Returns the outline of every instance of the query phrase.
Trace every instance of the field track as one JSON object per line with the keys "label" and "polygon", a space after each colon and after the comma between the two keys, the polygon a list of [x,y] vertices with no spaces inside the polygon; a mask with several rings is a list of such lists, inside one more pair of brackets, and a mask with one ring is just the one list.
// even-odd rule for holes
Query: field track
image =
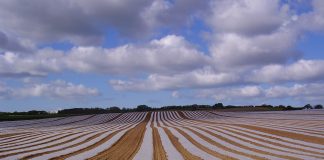
{"label": "field track", "polygon": [[48,159],[57,160],[106,159],[163,160],[169,159],[173,160],[190,159],[194,160],[207,159],[227,159],[231,160],[242,159],[246,160],[253,159],[264,159],[315,160],[324,159],[324,110],[303,110],[301,111],[251,112],[226,112],[204,111],[177,111],[121,113],[90,115],[34,120],[0,122],[0,159],[6,160],[25,159],[41,160]]}

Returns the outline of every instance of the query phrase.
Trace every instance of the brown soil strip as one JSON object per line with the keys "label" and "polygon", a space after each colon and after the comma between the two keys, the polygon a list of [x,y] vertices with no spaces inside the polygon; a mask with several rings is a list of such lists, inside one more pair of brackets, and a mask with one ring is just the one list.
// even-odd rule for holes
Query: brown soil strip
{"label": "brown soil strip", "polygon": [[[6,137],[9,139],[7,140],[12,139],[13,139],[13,140],[5,142],[3,142],[0,144],[0,148],[4,148],[2,146],[6,145],[10,145],[15,144],[18,142],[24,141],[32,139],[34,139],[36,135],[37,137],[42,136],[46,135],[44,134],[39,133],[35,134],[34,134],[30,132],[26,132],[28,133],[22,133],[25,135],[21,135],[20,133],[15,134],[17,133],[13,133],[10,137]],[[11,137],[14,136],[16,137]],[[33,138],[30,138],[31,137]]]}
{"label": "brown soil strip", "polygon": [[[324,155],[323,153],[314,152],[314,151],[305,150],[300,148],[296,148],[291,146],[284,145],[277,143],[266,140],[259,138],[258,138],[242,133],[231,130],[221,128],[224,130],[237,134],[241,135],[245,137],[255,139],[255,140],[263,142],[277,146],[290,149],[298,151],[302,151],[308,153],[323,155]],[[298,153],[287,151],[284,150],[271,147],[267,147],[270,148],[271,148],[271,149],[280,151],[285,152],[296,154],[311,156],[315,157],[316,158],[324,158],[324,157],[320,157],[312,155],[302,153]]]}
{"label": "brown soil strip", "polygon": [[[78,134],[76,133],[72,133],[68,134],[64,136],[48,141],[47,141],[40,143],[36,144],[32,144],[33,142],[29,142],[31,143],[31,145],[23,147],[12,149],[4,150],[0,151],[0,153],[6,152],[14,150],[23,149],[32,147],[45,144],[48,143],[53,142],[60,139],[70,136],[75,135],[73,134]],[[45,140],[49,138],[55,137],[61,134],[57,134],[50,137],[47,137],[43,139],[40,140]],[[39,139],[37,142],[40,141]],[[17,146],[19,146],[18,144]]]}
{"label": "brown soil strip", "polygon": [[[246,146],[243,145],[237,142],[230,140],[219,135],[209,131],[200,127],[192,126],[194,127],[203,131],[204,131],[209,134],[213,136],[218,138],[218,139],[222,140],[231,144],[239,147],[242,148],[256,152],[262,154],[269,155],[273,156],[280,157],[288,159],[296,159],[298,158],[287,156],[283,156],[275,154],[274,154],[260,150],[256,149]],[[203,121],[203,122],[208,123],[215,124],[215,123],[207,121]],[[196,133],[195,131],[190,129],[191,128],[184,127],[190,130],[195,133]],[[190,120],[193,121],[197,121],[199,122],[203,120]],[[252,144],[252,142],[244,140],[247,142]],[[260,146],[262,146],[254,143],[253,144]],[[226,134],[227,135],[226,133],[221,132],[222,134]],[[206,127],[212,129],[214,128]],[[241,140],[243,139],[237,138]],[[191,123],[193,122],[188,122]],[[195,124],[198,125],[200,124]]]}
{"label": "brown soil strip", "polygon": [[[295,124],[291,124],[279,125],[275,124],[273,125],[266,122],[265,124],[264,121],[262,122],[260,124],[260,122],[253,124],[256,125],[261,125],[265,127],[272,127],[274,129],[278,128],[280,131],[280,128],[283,128],[288,129],[293,131],[297,131],[305,133],[319,135],[323,136],[324,134],[320,131],[315,130],[311,129],[306,129],[298,127],[297,128],[293,126]],[[297,124],[301,122],[302,121],[296,121],[295,123]],[[303,126],[301,123],[299,126]]]}
{"label": "brown soil strip", "polygon": [[153,145],[154,149],[153,150],[153,154],[154,160],[167,160],[167,156],[162,144],[162,142],[160,136],[156,127],[154,127],[153,122],[157,120],[156,115],[157,117],[157,113],[155,111],[154,116],[152,120],[151,126],[153,134]]}
{"label": "brown soil strip", "polygon": [[12,136],[16,136],[17,135],[29,133],[30,132],[25,132],[23,133],[16,133],[4,134],[0,135],[0,138],[10,138]]}
{"label": "brown soil strip", "polygon": [[181,154],[185,160],[201,160],[201,158],[192,154],[187,150],[184,147],[178,140],[178,138],[173,135],[168,129],[164,127],[165,128],[163,128],[165,132],[169,138],[172,143],[175,147]]}
{"label": "brown soil strip", "polygon": [[157,126],[160,127],[161,127],[160,122],[161,124],[161,118],[160,118],[159,122],[157,117],[160,116],[158,115],[162,116],[162,112],[155,112],[156,114],[156,118]]}
{"label": "brown soil strip", "polygon": [[[287,113],[273,113],[275,112],[269,113],[259,113],[261,112],[257,113],[257,114],[266,114],[281,115],[297,115],[295,116],[304,115],[324,115],[324,114],[316,113],[305,113],[307,114],[303,113],[292,113],[286,114],[290,111],[287,111]],[[256,114],[256,113],[250,113],[252,114]]]}
{"label": "brown soil strip", "polygon": [[[57,157],[52,158],[52,160],[62,160],[72,156],[74,156],[87,151],[95,148],[101,145],[112,138],[114,136],[121,131],[127,127],[129,126],[125,126],[121,129],[119,129],[110,134],[106,137],[102,139],[98,142],[94,143],[94,144],[80,150],[73,152],[70,153],[65,155],[61,155]],[[79,144],[74,145],[76,146],[71,146],[74,147],[79,145],[83,145],[82,144],[92,140],[92,139],[96,138],[101,135],[96,135],[96,137],[92,137],[83,142]]]}
{"label": "brown soil strip", "polygon": [[[222,140],[232,144],[233,145],[255,152],[262,154],[269,155],[286,159],[295,160],[299,158],[289,156],[281,155],[276,154],[268,152],[253,148],[246,146],[243,145],[239,143],[228,139],[223,137],[208,130],[207,130],[200,128],[199,129],[208,133],[209,134]],[[260,144],[257,144],[253,142],[241,139],[242,138],[234,137],[240,140],[244,141],[251,144],[263,147],[267,147]],[[208,128],[213,130],[213,128],[206,127]],[[223,134],[227,134],[220,131],[218,132],[221,132]]]}
{"label": "brown soil strip", "polygon": [[[274,137],[272,136],[264,135],[248,131],[243,130],[236,128],[232,128],[234,129],[241,130],[241,131],[249,133],[254,134],[265,137],[278,140],[289,143],[296,145],[297,145],[313,148],[320,149],[320,148],[312,146],[304,145],[292,142],[279,138]],[[191,121],[196,121],[196,123],[198,122],[203,124],[202,125],[205,123],[206,124],[210,124],[214,126],[215,128],[216,126],[214,125],[221,125],[229,127],[231,127],[231,125],[235,125],[237,124],[232,124],[222,123],[214,122],[203,120],[190,120],[191,122],[188,121],[188,123],[191,123],[193,125],[200,125],[200,124],[196,124]],[[270,134],[272,134],[271,132]],[[290,138],[289,136],[288,138]]]}
{"label": "brown soil strip", "polygon": [[[236,159],[235,158],[221,154],[214,151],[204,146],[195,140],[193,138],[183,131],[177,128],[174,128],[187,139],[193,144],[200,149],[204,151],[209,154],[221,159],[232,160]],[[228,151],[230,151],[229,149]]]}
{"label": "brown soil strip", "polygon": [[254,126],[242,124],[234,124],[237,126],[253,130],[255,130],[263,132],[274,135],[287,137],[292,139],[296,139],[307,142],[324,145],[324,138],[315,137],[307,135],[303,135],[301,134],[295,133],[279,130],[272,129],[261,127]]}
{"label": "brown soil strip", "polygon": [[[90,141],[93,139],[97,138],[98,137],[104,133],[102,131],[101,133],[95,134],[95,135],[88,138],[84,141],[68,146],[60,149],[44,152],[31,155],[27,156],[22,158],[22,160],[34,158],[40,156],[47,154],[48,154],[64,150],[66,149],[75,147],[81,145]],[[65,142],[60,143],[54,146],[54,145],[47,148],[53,147],[64,144],[70,142],[87,135],[90,134],[89,132],[88,134],[82,135],[80,136]]]}
{"label": "brown soil strip", "polygon": [[[168,126],[173,128],[175,129],[182,135],[187,139],[194,145],[200,149],[213,156],[222,159],[226,159],[231,160],[235,159],[235,158],[224,155],[216,152],[204,146],[195,140],[193,138],[183,131],[175,127],[170,126]],[[183,118],[187,118],[182,111],[178,111],[179,115]],[[166,132],[169,137],[169,134],[171,134],[173,136],[171,132],[168,129],[169,133],[168,133]],[[178,150],[183,156],[186,160],[186,157]],[[219,148],[220,145],[216,143]],[[175,137],[173,138],[176,138],[176,141],[178,141],[177,138]],[[166,123],[163,124],[167,126],[169,125],[164,124]],[[171,142],[173,143],[171,139],[170,137]],[[213,144],[216,142],[212,141],[213,142],[215,142],[211,144]],[[176,147],[176,148],[178,147],[174,144]],[[180,144],[182,148],[182,146],[180,143],[179,146]],[[166,128],[163,129],[166,130]],[[198,158],[200,159],[199,156]],[[182,113],[179,113],[180,112]]]}
{"label": "brown soil strip", "polygon": [[145,119],[133,128],[128,131],[114,144],[111,147],[95,156],[91,158],[89,159],[91,160],[104,159],[133,159],[136,154],[138,151],[142,143],[147,124],[150,120],[151,112],[150,112],[146,115]]}
{"label": "brown soil strip", "polygon": [[[289,141],[279,138],[271,136],[261,134],[252,132],[250,131],[243,130],[238,128],[231,128],[233,129],[248,133],[264,137],[273,139],[288,143],[301,146],[313,148],[317,149],[321,149],[321,148],[310,146],[304,145]],[[227,126],[230,127],[232,126]]]}
{"label": "brown soil strip", "polygon": [[177,112],[180,116],[181,118],[186,119],[191,119],[185,115],[182,111],[177,111]]}
{"label": "brown soil strip", "polygon": [[58,125],[58,126],[63,125],[71,125],[71,124],[84,121],[94,117],[95,116],[97,115],[92,115],[90,116],[80,120],[77,120],[70,122]]}
{"label": "brown soil strip", "polygon": [[[295,119],[280,119],[266,118],[251,117],[246,117],[234,116],[219,114],[218,114],[214,112],[209,112],[209,113],[219,116],[233,118],[238,118],[251,119],[249,120],[253,119],[257,119],[268,120],[281,120],[279,121],[284,120],[297,120]],[[324,120],[301,120],[304,121],[315,121],[313,122],[323,121],[324,123]]]}
{"label": "brown soil strip", "polygon": [[115,120],[120,117],[123,113],[121,113],[119,114],[113,118],[104,122],[98,124],[102,124],[111,122]]}
{"label": "brown soil strip", "polygon": [[[225,141],[234,145],[239,146],[239,144],[241,148],[245,148],[249,150],[252,150],[249,147],[240,145],[240,144],[235,142],[222,137],[216,134],[212,133],[207,130],[203,130],[205,129],[195,127],[195,128],[200,129],[206,132],[212,134],[210,135],[216,136],[216,137]],[[275,148],[269,147],[255,143],[245,140],[238,138],[239,139],[252,144],[260,146],[267,148],[270,148],[276,150],[280,150]],[[263,153],[274,156],[280,157],[280,155],[271,154],[270,152],[270,154],[267,152],[257,150],[260,154],[261,152]],[[297,159],[294,157],[285,156],[287,157],[282,157],[284,158],[293,159]],[[312,155],[310,156],[318,158],[316,157],[318,156],[312,156]],[[211,122],[209,123],[216,124],[212,122]],[[196,132],[192,130],[190,130],[193,132]],[[197,120],[193,120],[191,121],[195,121]],[[196,121],[200,121],[202,120],[198,120]],[[189,122],[187,123],[191,123],[193,122]],[[226,133],[221,132],[224,134]],[[212,129],[214,128],[209,128],[211,129]],[[194,123],[193,125],[195,125]],[[198,125],[197,123],[196,125]],[[226,126],[228,126],[227,124]],[[208,128],[210,127],[206,127]],[[188,127],[187,129],[189,129]]]}
{"label": "brown soil strip", "polygon": [[[61,134],[60,132],[59,134],[51,135],[53,136],[46,137],[46,135],[38,136],[39,137],[45,137],[40,139],[39,139],[36,141],[34,141],[26,143],[19,143],[19,144],[16,142],[11,143],[15,145],[11,145],[10,147],[14,147],[26,144],[31,144],[37,142],[38,142],[51,138],[55,137]],[[35,137],[33,137],[23,140],[25,141],[32,140],[30,139],[35,139],[36,135]],[[9,151],[13,150],[22,149],[22,148],[14,148],[16,149],[6,150],[5,151]],[[24,148],[31,147],[33,146],[26,146],[28,147],[22,147]],[[4,151],[0,151],[0,153],[4,152]],[[16,139],[19,140],[21,139]],[[39,145],[38,143],[37,145]]]}
{"label": "brown soil strip", "polygon": [[[116,116],[111,119],[101,123],[95,124],[93,125],[99,125],[111,122],[120,117],[123,113],[120,113],[120,114]],[[79,128],[81,127],[73,127],[71,128],[67,128],[63,130],[69,130]]]}
{"label": "brown soil strip", "polygon": [[154,154],[154,160],[167,160],[167,156],[162,144],[162,142],[157,129],[158,128],[154,127],[152,128],[153,132],[153,138]]}
{"label": "brown soil strip", "polygon": [[[183,157],[186,160],[201,160],[201,158],[195,155],[194,155],[187,150],[185,148],[179,141],[178,138],[173,135],[170,130],[165,127],[162,127],[165,132],[173,145],[177,150]],[[166,117],[165,114],[161,114],[161,115],[165,121]],[[162,118],[161,119],[161,124],[162,122],[165,126],[167,125],[163,122]]]}
{"label": "brown soil strip", "polygon": [[[224,123],[212,122],[204,120],[193,120],[195,121],[210,124],[218,124],[233,125],[249,129],[254,130],[255,130],[279,136],[287,137],[288,138],[295,139],[307,142],[324,145],[324,138],[316,137],[295,133],[275,129],[271,129],[262,127],[255,126],[243,124],[232,124]],[[180,113],[182,112],[179,112],[180,115],[186,119],[190,119],[187,117],[182,113],[182,116]]]}
{"label": "brown soil strip", "polygon": [[109,140],[114,136],[122,130],[117,130],[119,131],[116,131],[112,133],[98,142],[92,145],[77,151],[69,153],[70,154],[63,155],[53,158],[50,159],[52,160],[62,160],[72,156],[74,156],[87,151],[97,147]]}
{"label": "brown soil strip", "polygon": [[[32,125],[44,123],[52,122],[61,120],[66,118],[68,117],[60,117],[60,118],[52,120],[50,120],[43,122],[37,122],[26,124],[22,124],[14,126],[9,126],[12,127],[17,127],[21,126]],[[32,121],[34,120],[29,120]]]}
{"label": "brown soil strip", "polygon": [[[57,145],[58,144],[53,144],[55,145],[47,146],[42,148],[38,148],[36,149],[23,151],[14,153],[6,154],[7,155],[2,155],[1,154],[0,159],[6,157],[15,155],[25,153],[34,151],[47,148],[52,147]],[[73,134],[69,134],[62,137],[60,137],[56,139],[49,141],[38,144],[33,145],[20,148],[18,148],[18,149],[22,149],[36,146],[41,145],[48,143],[53,142],[66,137],[71,136],[75,134],[78,134],[76,133],[71,133]],[[12,149],[10,150],[7,151],[16,150],[18,150],[16,149]],[[2,150],[1,152],[3,152]]]}
{"label": "brown soil strip", "polygon": [[[241,155],[254,159],[265,159],[265,158],[253,155],[247,154],[243,152],[240,152],[236,150],[230,148],[226,146],[220,145],[220,144],[205,136],[196,131],[186,127],[185,128],[189,130],[204,140],[208,142],[213,145],[233,153]],[[230,157],[225,157],[225,159],[232,158]],[[223,157],[220,158],[224,159]]]}

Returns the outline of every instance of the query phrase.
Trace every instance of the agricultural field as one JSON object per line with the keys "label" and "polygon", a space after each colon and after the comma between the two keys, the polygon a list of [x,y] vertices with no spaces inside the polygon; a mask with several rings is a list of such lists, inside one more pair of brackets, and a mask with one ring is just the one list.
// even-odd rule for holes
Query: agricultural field
{"label": "agricultural field", "polygon": [[172,160],[191,159],[245,159],[304,159],[308,160],[317,159],[324,159],[324,110],[302,110],[300,111],[253,112],[227,112],[205,111],[177,111],[120,113],[64,117],[34,120],[0,122],[0,159],[8,160],[21,159],[31,159],[38,160],[51,159],[55,160],[66,159],[70,160],[91,159],[110,159],[161,160],[168,159]]}

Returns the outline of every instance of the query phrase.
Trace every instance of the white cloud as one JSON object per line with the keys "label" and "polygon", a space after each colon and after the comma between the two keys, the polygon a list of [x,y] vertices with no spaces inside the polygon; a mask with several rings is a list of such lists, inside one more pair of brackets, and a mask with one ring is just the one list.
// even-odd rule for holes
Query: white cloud
{"label": "white cloud", "polygon": [[261,65],[273,63],[281,63],[285,62],[290,59],[294,59],[299,56],[298,52],[294,50],[294,46],[298,36],[296,32],[288,30],[281,30],[271,34],[263,35],[259,35],[251,37],[242,36],[235,34],[230,33],[218,35],[216,42],[211,48],[211,53],[217,64],[225,65],[225,67],[229,67],[247,65],[253,66],[257,65]]}
{"label": "white cloud", "polygon": [[228,73],[219,73],[215,72],[210,68],[204,68],[202,69],[196,70],[189,72],[181,74],[169,75],[163,75],[155,74],[149,75],[147,79],[143,80],[134,80],[130,81],[116,80],[111,80],[109,85],[112,85],[114,89],[119,90],[133,90],[137,91],[154,90],[167,90],[172,89],[170,90],[181,88],[195,88],[208,87],[212,87],[231,84],[236,83],[240,78],[234,74]]}
{"label": "white cloud", "polygon": [[35,54],[23,55],[12,52],[6,52],[0,56],[0,74],[4,77],[17,77],[40,76],[45,76],[52,72],[57,72],[66,70],[70,70],[83,73],[87,73],[92,72],[104,74],[123,74],[158,73],[178,73],[185,72],[208,65],[208,57],[196,49],[181,36],[169,35],[159,39],[155,39],[144,45],[139,45],[129,44],[110,49],[99,47],[75,47],[70,50],[65,52],[47,48],[38,50]]}
{"label": "white cloud", "polygon": [[211,8],[212,15],[207,15],[207,23],[209,23],[213,31],[213,35],[211,39],[209,50],[211,55],[214,59],[215,67],[221,70],[240,69],[240,70],[245,69],[245,70],[264,65],[276,63],[277,64],[284,63],[288,61],[297,59],[302,55],[295,49],[295,45],[301,34],[300,30],[294,26],[298,18],[290,9],[288,5],[280,2],[279,0],[267,1],[269,0],[221,0],[213,2]]}
{"label": "white cloud", "polygon": [[46,0],[32,0],[27,3],[22,0],[2,0],[0,3],[0,28],[12,33],[21,37],[27,38],[39,43],[44,43],[62,41],[69,41],[75,44],[82,45],[97,45],[102,43],[107,32],[107,28],[116,30],[122,37],[131,38],[137,38],[144,39],[161,27],[180,26],[186,25],[186,22],[199,10],[204,10],[208,1],[186,0],[178,0],[172,3],[164,0],[98,0],[92,0],[91,2],[87,0],[58,0],[54,1]]}
{"label": "white cloud", "polygon": [[298,27],[303,30],[316,32],[317,31],[324,32],[324,1],[320,0],[313,0],[312,3],[313,10],[309,12],[304,13],[299,16],[298,23],[297,22]]}
{"label": "white cloud", "polygon": [[152,2],[148,0],[140,0],[136,1],[128,0],[121,0],[117,1],[113,0],[94,0],[90,2],[86,0],[58,0],[54,2],[46,0],[33,0],[28,2],[28,3],[21,0],[2,0],[0,3],[0,21],[1,27],[20,36],[26,37],[38,42],[47,42],[68,40],[77,44],[98,44],[103,40],[105,27],[116,27],[121,34],[129,36],[134,36],[138,33],[147,31],[147,27],[144,20],[140,15],[141,11],[145,9]]}
{"label": "white cloud", "polygon": [[43,49],[34,54],[28,55],[21,55],[16,53],[10,52],[5,52],[4,54],[0,54],[0,73],[1,77],[18,77],[39,76],[45,76],[50,72],[56,72],[61,71],[63,66],[62,63],[62,58],[64,54],[62,52],[49,49]]}
{"label": "white cloud", "polygon": [[[292,85],[276,85],[269,87],[263,87],[255,85],[251,86],[238,86],[222,87],[211,89],[202,89],[196,90],[194,97],[201,98],[213,99],[218,101],[231,102],[229,103],[238,102],[243,102],[247,104],[253,102],[261,103],[266,102],[275,102],[272,100],[281,100],[288,99],[297,101],[301,103],[323,103],[324,91],[320,88],[324,88],[324,83],[313,83],[301,84],[297,83]],[[282,103],[286,103],[283,100]]]}
{"label": "white cloud", "polygon": [[[318,96],[314,93],[304,94],[306,87],[314,88],[322,85],[312,83],[324,81],[323,60],[304,60],[301,53],[296,49],[296,43],[305,32],[313,32],[324,31],[324,3],[320,0],[312,0],[312,10],[301,13],[297,12],[293,6],[288,6],[296,3],[277,0],[219,0],[215,1],[179,0],[175,1],[161,0],[150,1],[146,0],[133,1],[129,0],[110,0],[106,1],[100,0],[89,1],[85,0],[58,0],[54,2],[42,0],[32,0],[27,3],[20,0],[2,0],[0,4],[0,75],[2,80],[8,77],[23,77],[24,85],[21,89],[0,85],[0,98],[16,97],[47,97],[68,98],[94,96],[100,93],[95,89],[62,81],[43,83],[41,77],[37,84],[28,78],[36,76],[45,77],[55,72],[60,73],[68,71],[86,74],[93,73],[111,76],[120,76],[124,79],[110,79],[109,83],[114,89],[124,91],[153,91],[166,90],[173,91],[171,96],[175,98],[182,97],[181,89],[205,89],[198,97],[210,97],[220,99],[273,98],[288,97],[293,98]],[[107,48],[97,45],[109,36],[108,28],[117,32],[117,38],[125,38],[132,43],[125,44],[112,48]],[[202,53],[190,41],[196,42],[196,39],[187,35],[199,34],[200,30],[207,30],[211,34],[207,43],[209,53]],[[74,42],[73,49],[62,51],[48,48],[40,49],[34,46],[42,46],[50,42]],[[192,28],[183,27],[193,20],[199,20]],[[178,31],[184,36],[172,34],[177,27],[184,30]],[[208,26],[201,24],[201,15],[205,15],[204,19]],[[155,37],[165,36],[159,39],[149,39],[151,34]],[[165,35],[158,29],[165,29],[169,35]],[[267,83],[268,88],[261,87]],[[208,11],[207,3],[211,5]],[[29,54],[21,54],[27,52],[34,52]],[[287,83],[294,86],[287,87]],[[281,83],[280,86],[272,86]]]}
{"label": "white cloud", "polygon": [[222,87],[231,85],[234,86],[252,84],[272,84],[285,82],[289,83],[312,82],[321,81],[324,76],[324,70],[323,72],[324,62],[321,60],[303,60],[303,59],[294,63],[286,65],[275,64],[273,65],[267,65],[261,68],[250,71],[243,70],[242,72],[236,72],[232,70],[225,72],[220,72],[216,71],[209,67],[206,67],[202,69],[199,69],[181,74],[173,74],[169,75],[159,74],[152,74],[147,77],[147,79],[127,80],[111,80],[109,85],[112,85],[114,89],[119,90],[127,91],[128,90],[138,91],[157,90],[170,90],[187,88],[191,88]]}
{"label": "white cloud", "polygon": [[174,98],[180,98],[181,96],[179,92],[177,91],[173,91],[171,95],[173,99]]}
{"label": "white cloud", "polygon": [[257,86],[246,86],[242,87],[223,87],[212,89],[208,89],[198,90],[195,96],[199,98],[209,98],[217,100],[222,100],[226,101],[238,99],[250,98],[254,98],[262,96],[263,93],[261,88]]}
{"label": "white cloud", "polygon": [[271,98],[293,98],[297,100],[312,101],[319,101],[323,102],[324,94],[324,90],[320,88],[324,88],[324,84],[322,83],[309,83],[307,84],[295,84],[292,86],[274,86],[266,90],[265,91],[266,97]]}
{"label": "white cloud", "polygon": [[29,53],[35,50],[36,49],[35,44],[31,41],[27,39],[19,38],[15,38],[11,35],[12,36],[8,35],[7,34],[0,30],[0,52],[10,51],[15,52],[25,52]]}
{"label": "white cloud", "polygon": [[267,34],[272,32],[278,29],[288,16],[289,8],[286,6],[281,6],[278,0],[222,0],[213,1],[211,12],[213,16],[208,16],[207,20],[211,25],[216,32],[225,32],[251,35],[260,34]]}
{"label": "white cloud", "polygon": [[12,98],[16,99],[19,98],[42,97],[54,99],[62,99],[71,100],[76,99],[82,97],[86,98],[100,95],[100,93],[97,89],[93,88],[89,88],[81,84],[75,84],[68,82],[60,80],[56,80],[49,83],[31,84],[26,84],[26,86],[19,88],[12,88],[5,86],[4,85],[0,86],[0,97],[5,98],[11,99]]}
{"label": "white cloud", "polygon": [[280,64],[273,65],[269,65],[265,66],[260,69],[256,69],[251,73],[253,74],[246,78],[250,81],[261,83],[289,81],[291,82],[302,81],[311,82],[309,81],[319,80],[323,79],[324,75],[324,61],[322,60],[300,60],[292,64],[286,65],[278,65]]}
{"label": "white cloud", "polygon": [[116,48],[108,49],[96,47],[76,47],[72,49],[65,60],[68,68],[75,71],[82,72],[112,73],[118,74],[141,73],[177,73],[190,70],[204,66],[207,62],[207,59],[205,55],[194,48],[182,37],[173,35],[169,35],[157,40],[153,40],[149,43],[143,46],[130,44],[124,45]]}

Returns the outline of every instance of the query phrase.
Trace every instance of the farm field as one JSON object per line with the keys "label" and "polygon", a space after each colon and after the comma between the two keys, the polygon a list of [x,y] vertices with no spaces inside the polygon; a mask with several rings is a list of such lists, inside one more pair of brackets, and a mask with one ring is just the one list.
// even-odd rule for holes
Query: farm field
{"label": "farm field", "polygon": [[71,160],[90,159],[111,159],[160,160],[169,159],[173,160],[190,159],[245,159],[304,159],[308,160],[317,159],[324,159],[324,110],[301,110],[300,111],[236,112],[194,111],[175,111],[120,113],[64,117],[33,120],[0,122],[0,159],[6,160],[23,159],[43,160],[48,159],[58,160],[65,159]]}

